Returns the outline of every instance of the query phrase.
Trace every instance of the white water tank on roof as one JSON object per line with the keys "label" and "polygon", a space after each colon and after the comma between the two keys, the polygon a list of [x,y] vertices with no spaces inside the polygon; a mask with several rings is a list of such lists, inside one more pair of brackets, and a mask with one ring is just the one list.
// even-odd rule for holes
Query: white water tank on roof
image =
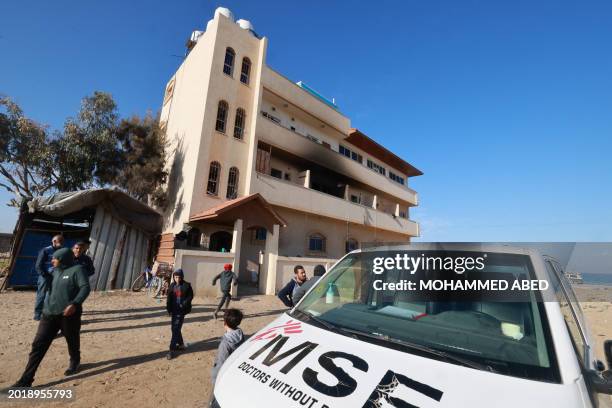
{"label": "white water tank on roof", "polygon": [[198,41],[199,37],[204,33],[201,31],[196,31],[198,30],[194,31],[193,31],[190,38],[190,41],[194,42],[194,43]]}
{"label": "white water tank on roof", "polygon": [[218,7],[215,11],[215,16],[216,18],[219,14],[224,16],[233,21],[234,21],[234,17],[232,13],[228,8],[222,7]]}
{"label": "white water tank on roof", "polygon": [[235,22],[240,26],[240,28],[247,30],[254,31],[254,28],[251,22],[247,20],[241,19],[240,19]]}

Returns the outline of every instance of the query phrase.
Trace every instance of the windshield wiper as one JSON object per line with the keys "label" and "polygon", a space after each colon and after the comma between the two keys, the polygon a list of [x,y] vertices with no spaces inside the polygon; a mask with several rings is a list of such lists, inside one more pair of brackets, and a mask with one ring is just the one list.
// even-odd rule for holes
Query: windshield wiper
{"label": "windshield wiper", "polygon": [[453,354],[450,354],[440,350],[426,346],[389,337],[388,335],[373,333],[368,333],[346,328],[340,328],[341,331],[347,332],[357,336],[361,336],[396,344],[415,350],[442,358],[446,361],[454,362],[468,367],[480,370],[492,372],[497,372],[494,368],[489,365],[481,364],[469,359],[463,358]]}
{"label": "windshield wiper", "polygon": [[308,312],[297,309],[293,312],[298,312],[306,316],[310,320],[312,320],[317,323],[323,326],[329,330],[331,331],[338,332],[342,331],[343,329],[342,327],[335,325]]}

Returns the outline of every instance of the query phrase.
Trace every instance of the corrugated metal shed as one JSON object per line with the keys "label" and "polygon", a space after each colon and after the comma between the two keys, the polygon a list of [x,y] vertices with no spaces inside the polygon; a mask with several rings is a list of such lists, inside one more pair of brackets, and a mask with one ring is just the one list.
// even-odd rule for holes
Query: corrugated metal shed
{"label": "corrugated metal shed", "polygon": [[[33,270],[36,252],[50,243],[51,236],[58,233],[64,233],[68,245],[76,240],[89,239],[91,243],[88,253],[94,261],[95,273],[90,279],[92,290],[129,289],[132,282],[146,266],[150,259],[153,245],[161,229],[161,214],[117,189],[111,188],[57,194],[53,196],[36,198],[27,203],[29,210],[22,211],[16,229],[16,239],[11,252],[11,264],[8,283],[12,286],[35,286],[37,276]],[[38,236],[37,240],[33,242],[30,236]],[[81,227],[76,228],[75,223],[82,222]]]}

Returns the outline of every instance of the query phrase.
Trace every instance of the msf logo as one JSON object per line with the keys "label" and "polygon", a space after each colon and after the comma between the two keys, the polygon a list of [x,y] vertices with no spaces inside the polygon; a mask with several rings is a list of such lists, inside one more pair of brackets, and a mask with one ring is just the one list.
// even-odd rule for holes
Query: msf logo
{"label": "msf logo", "polygon": [[[335,361],[340,359],[349,361],[354,369],[364,372],[368,372],[369,366],[365,360],[355,355],[339,351],[331,351],[320,354],[318,358],[319,367],[306,367],[302,373],[302,379],[311,388],[327,396],[337,398],[347,397],[355,391],[358,385],[355,379],[341,367],[337,365]],[[374,389],[362,408],[382,408],[384,403],[397,408],[418,408],[418,407],[401,398],[393,397],[394,393],[401,385],[439,402],[443,395],[442,391],[431,386],[412,379],[404,375],[388,370]],[[290,338],[279,333],[248,358],[253,361],[264,355],[262,364],[269,367],[278,364],[282,365],[279,370],[280,373],[287,374],[301,361],[318,347],[317,343],[307,341],[290,348],[284,346]],[[321,368],[336,378],[336,382],[331,384],[321,381],[319,377]]]}
{"label": "msf logo", "polygon": [[292,320],[288,320],[287,322],[282,325],[272,327],[253,337],[250,341],[265,340],[274,338],[281,333],[286,335],[291,334],[297,334],[302,333],[301,322]]}

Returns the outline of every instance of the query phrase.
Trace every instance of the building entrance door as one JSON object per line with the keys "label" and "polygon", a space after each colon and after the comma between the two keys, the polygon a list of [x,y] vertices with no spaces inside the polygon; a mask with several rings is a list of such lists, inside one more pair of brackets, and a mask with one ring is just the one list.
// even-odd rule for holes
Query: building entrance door
{"label": "building entrance door", "polygon": [[210,235],[209,249],[210,251],[225,252],[230,252],[232,248],[232,236],[229,232],[223,231],[218,231]]}

